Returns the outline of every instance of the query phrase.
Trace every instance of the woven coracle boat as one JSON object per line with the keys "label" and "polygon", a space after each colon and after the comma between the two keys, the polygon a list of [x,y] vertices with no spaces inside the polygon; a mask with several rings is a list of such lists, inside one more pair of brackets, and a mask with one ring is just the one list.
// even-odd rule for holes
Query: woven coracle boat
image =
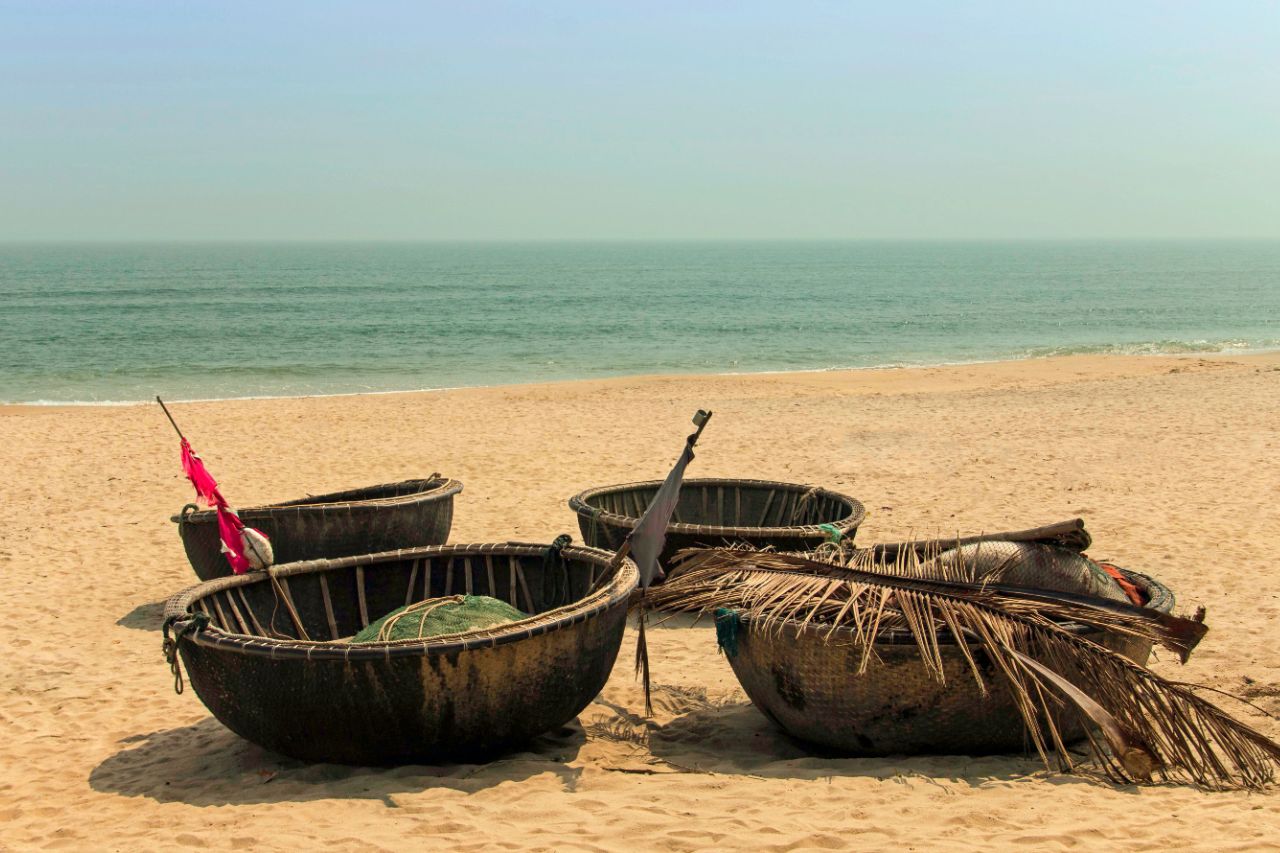
{"label": "woven coracle boat", "polygon": [[[174,596],[166,604],[166,639],[171,629],[191,686],[217,719],[242,737],[271,750],[303,760],[373,765],[454,760],[483,760],[573,719],[601,690],[613,666],[623,636],[629,595],[637,582],[637,570],[630,560],[611,566],[613,555],[596,549],[507,543],[424,547],[389,553],[298,563],[202,583]],[[356,644],[344,641],[384,614],[411,603],[456,593],[493,596],[532,616],[483,630],[430,638]]]}
{"label": "woven coracle boat", "polygon": [[[276,564],[366,554],[447,542],[452,521],[454,496],[462,491],[462,482],[434,475],[426,479],[415,479],[308,497],[283,503],[237,509],[237,513],[246,526],[261,530],[271,541]],[[208,580],[232,574],[221,548],[216,515],[212,510],[199,511],[195,504],[189,504],[171,520],[177,523],[187,556],[199,579]]]}
{"label": "woven coracle boat", "polygon": [[[665,566],[676,552],[686,548],[746,544],[758,549],[769,547],[782,551],[805,551],[834,540],[852,540],[865,516],[864,506],[856,499],[822,488],[767,480],[694,478],[683,480],[678,505],[667,528],[665,546],[658,560]],[[638,522],[663,481],[650,481],[588,489],[571,498],[568,505],[576,512],[584,541],[589,545],[615,551]]]}
{"label": "woven coracle boat", "polygon": [[[874,755],[929,753],[974,755],[1019,752],[1029,747],[1022,719],[1006,684],[976,641],[969,643],[989,692],[984,697],[963,654],[946,633],[938,634],[945,684],[925,668],[915,639],[908,631],[880,634],[867,670],[857,674],[863,658],[850,628],[840,627],[829,637],[829,628],[789,621],[756,630],[744,616],[737,632],[735,653],[728,655],[731,667],[749,698],[766,716],[793,737],[843,754]],[[1145,640],[1072,625],[1069,629],[1145,665],[1153,646]],[[1146,606],[1167,613],[1174,607],[1174,595],[1157,580],[1123,569],[1119,570],[1147,596]],[[1074,714],[1067,714],[1058,723],[1066,742],[1080,739],[1085,733]]]}

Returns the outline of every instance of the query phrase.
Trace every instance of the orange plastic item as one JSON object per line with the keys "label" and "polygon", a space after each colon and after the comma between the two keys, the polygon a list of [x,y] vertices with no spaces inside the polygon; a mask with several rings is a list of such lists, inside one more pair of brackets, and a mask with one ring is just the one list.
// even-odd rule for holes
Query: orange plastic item
{"label": "orange plastic item", "polygon": [[1134,605],[1144,606],[1148,602],[1138,587],[1125,577],[1121,571],[1113,565],[1106,563],[1093,561],[1115,580]]}

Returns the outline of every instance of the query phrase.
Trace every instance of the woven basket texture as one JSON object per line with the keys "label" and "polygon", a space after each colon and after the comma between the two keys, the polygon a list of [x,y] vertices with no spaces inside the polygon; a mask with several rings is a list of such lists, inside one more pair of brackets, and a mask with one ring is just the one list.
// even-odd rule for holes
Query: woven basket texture
{"label": "woven basket texture", "polygon": [[[184,620],[203,613],[209,626],[183,635],[178,646],[191,686],[216,718],[243,737],[268,749],[305,760],[360,764],[483,760],[572,719],[598,694],[610,673],[622,639],[629,596],[637,581],[637,570],[630,560],[613,569],[610,553],[570,545],[561,552],[563,559],[547,558],[548,546],[509,543],[428,547],[381,554],[300,563],[199,584],[168,600],[165,617]],[[397,642],[351,644],[347,640],[376,619],[408,603],[455,594],[492,596],[528,614],[528,618],[478,631]]]}
{"label": "woven basket texture", "polygon": [[[271,540],[276,564],[374,553],[446,542],[451,528],[454,496],[463,490],[461,482],[436,476],[337,492],[279,504],[236,509],[244,525],[261,530]],[[221,548],[215,513],[209,510],[189,512],[193,504],[171,519],[176,522],[189,561],[201,581],[232,574]]]}
{"label": "woven basket texture", "polygon": [[[790,623],[762,629],[745,620],[738,636],[738,653],[728,661],[752,703],[791,736],[835,752],[854,755],[937,754],[981,755],[1024,751],[1030,743],[1009,691],[978,643],[971,645],[989,692],[983,696],[961,651],[953,644],[943,650],[945,685],[927,671],[911,635],[888,637],[875,645],[875,654],[865,674],[858,674],[862,656],[847,628],[826,639],[827,629]],[[1145,666],[1153,646],[1144,640],[1073,626],[1074,630]],[[1148,606],[1170,613],[1174,604],[1173,594],[1156,580],[1127,570],[1125,574],[1150,596]],[[1068,712],[1057,719],[1068,742],[1079,740],[1085,734],[1076,714]]]}

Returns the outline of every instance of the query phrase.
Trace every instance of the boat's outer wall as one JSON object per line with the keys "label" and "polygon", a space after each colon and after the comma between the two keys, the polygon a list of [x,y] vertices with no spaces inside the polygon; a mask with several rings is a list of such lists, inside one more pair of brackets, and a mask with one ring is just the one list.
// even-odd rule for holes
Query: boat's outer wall
{"label": "boat's outer wall", "polygon": [[[811,626],[802,630],[797,623],[785,623],[779,628],[757,629],[748,624],[738,633],[737,652],[729,662],[748,697],[764,714],[792,736],[840,753],[857,755],[934,754],[980,755],[1023,752],[1031,745],[1005,682],[978,645],[972,648],[989,693],[983,696],[962,653],[953,645],[942,647],[945,686],[926,670],[914,641],[893,644],[877,643],[865,674],[858,674],[863,655],[850,638],[826,640],[826,630]],[[1153,647],[1145,640],[1093,631],[1084,635],[1145,666]],[[1076,714],[1068,713],[1058,719],[1066,741],[1080,740],[1084,733]],[[1165,589],[1161,609],[1171,609],[1173,601]]]}
{"label": "boat's outer wall", "polygon": [[[822,488],[823,498],[850,504],[840,514],[803,524],[791,524],[778,520],[766,526],[742,523],[736,512],[734,519],[710,517],[706,512],[695,522],[690,518],[680,521],[681,504],[667,530],[663,549],[658,559],[661,566],[667,567],[678,552],[687,548],[748,545],[756,549],[770,548],[781,551],[809,551],[830,540],[832,534],[817,527],[820,522],[834,526],[847,542],[852,542],[865,516],[865,508],[855,498]],[[570,499],[570,507],[576,514],[583,541],[590,546],[616,552],[641,516],[648,499],[621,513],[630,523],[621,523],[616,510],[600,513],[597,503],[607,496],[630,492],[655,493],[662,481],[651,481],[586,490]],[[771,506],[782,508],[785,498],[773,501],[773,492],[784,495],[802,494],[814,487],[772,481],[737,479],[693,478],[685,481],[681,496],[682,502],[692,493],[715,486],[721,486],[723,491],[742,488],[740,500],[744,509],[751,505],[750,515],[758,514],[763,501],[765,516]]]}
{"label": "boat's outer wall", "polygon": [[[183,661],[195,692],[221,722],[249,741],[302,760],[377,765],[478,759],[491,756],[574,719],[602,689],[613,667],[625,627],[627,600],[624,596],[596,616],[523,639],[490,647],[360,660],[277,660],[189,642],[180,643]],[[284,718],[293,721],[288,728],[278,724]],[[459,697],[467,697],[465,707],[458,706]]]}
{"label": "boat's outer wall", "polygon": [[[306,505],[253,508],[239,511],[246,525],[260,530],[270,539],[276,565],[318,559],[328,559],[446,543],[452,526],[454,495],[462,488],[445,487],[447,481],[441,480],[441,487],[426,493],[419,499],[396,502],[335,505]],[[201,512],[197,520],[181,519],[178,525],[185,552],[197,576],[203,581],[231,575],[231,569],[221,550],[218,526],[213,513]]]}

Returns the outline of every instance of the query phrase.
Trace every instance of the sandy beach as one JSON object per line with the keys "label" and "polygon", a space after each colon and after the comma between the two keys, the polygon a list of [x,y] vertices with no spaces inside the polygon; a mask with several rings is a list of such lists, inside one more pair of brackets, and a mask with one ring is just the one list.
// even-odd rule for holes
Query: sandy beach
{"label": "sandy beach", "polygon": [[[1186,787],[1124,788],[1045,772],[1036,760],[1016,757],[823,758],[807,755],[746,702],[708,626],[663,628],[650,633],[658,707],[648,724],[631,670],[632,629],[605,692],[572,724],[493,764],[386,769],[310,766],[266,752],[222,728],[190,690],[178,697],[161,655],[160,610],[166,597],[195,581],[169,517],[192,498],[170,427],[154,407],[0,407],[0,499],[8,524],[0,543],[0,583],[5,604],[0,669],[0,847],[7,849],[519,849],[594,850],[805,849],[982,850],[999,849],[1232,850],[1272,848],[1280,825],[1280,801],[1274,793],[1206,794]],[[544,541],[578,530],[565,499],[588,486],[664,476],[696,410],[715,410],[689,476],[756,477],[824,485],[860,498],[869,510],[858,541],[1026,527],[1082,515],[1095,541],[1091,554],[1156,576],[1175,590],[1181,612],[1205,605],[1211,631],[1186,667],[1166,654],[1153,665],[1162,675],[1238,694],[1280,716],[1280,576],[1272,566],[1280,541],[1280,354],[1199,357],[1078,357],[933,368],[707,377],[651,377],[386,395],[177,404],[173,410],[233,503],[252,504],[440,472],[462,480],[451,542]],[[1222,697],[1222,705],[1275,739],[1280,721]]]}

